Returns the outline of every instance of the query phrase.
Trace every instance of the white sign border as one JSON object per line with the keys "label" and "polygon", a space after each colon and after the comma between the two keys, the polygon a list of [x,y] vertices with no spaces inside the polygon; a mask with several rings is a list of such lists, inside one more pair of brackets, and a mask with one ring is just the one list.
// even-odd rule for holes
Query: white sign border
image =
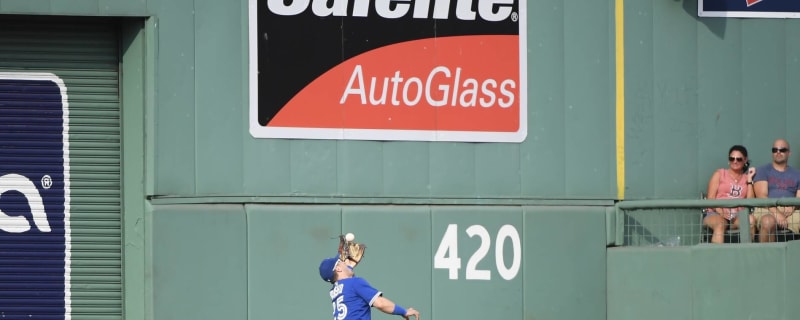
{"label": "white sign border", "polygon": [[248,39],[249,51],[249,133],[256,138],[314,139],[335,140],[363,140],[386,141],[438,141],[461,142],[504,142],[519,143],[525,140],[528,131],[527,98],[527,15],[526,0],[519,0],[519,53],[520,59],[519,98],[519,129],[515,132],[448,131],[440,130],[407,130],[385,129],[337,129],[315,128],[273,127],[261,126],[258,122],[258,50],[257,39],[258,25],[257,6],[258,0],[249,0],[248,10],[249,26]]}

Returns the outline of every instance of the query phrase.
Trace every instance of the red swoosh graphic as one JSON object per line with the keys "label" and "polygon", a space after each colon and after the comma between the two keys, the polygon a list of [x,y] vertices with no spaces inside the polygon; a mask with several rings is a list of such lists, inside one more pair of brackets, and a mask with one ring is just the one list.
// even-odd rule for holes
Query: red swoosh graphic
{"label": "red swoosh graphic", "polygon": [[517,132],[520,124],[520,91],[519,38],[515,35],[476,35],[423,39],[385,46],[354,57],[333,68],[310,83],[286,104],[267,126],[273,127],[372,129],[425,130],[510,132]]}
{"label": "red swoosh graphic", "polygon": [[762,1],[764,0],[746,0],[746,3],[749,8],[751,6]]}

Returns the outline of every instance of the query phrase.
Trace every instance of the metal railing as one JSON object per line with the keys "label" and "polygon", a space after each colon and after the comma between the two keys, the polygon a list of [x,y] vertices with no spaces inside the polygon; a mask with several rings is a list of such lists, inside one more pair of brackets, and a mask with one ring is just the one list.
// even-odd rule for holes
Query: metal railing
{"label": "metal railing", "polygon": [[[739,217],[744,217],[752,208],[782,206],[794,206],[800,209],[800,198],[743,199],[716,200],[697,199],[675,200],[637,200],[621,201],[616,204],[616,239],[615,244],[623,246],[686,246],[710,242],[712,231],[707,227],[703,225],[703,210],[707,208],[746,208],[739,212]],[[753,237],[750,232],[749,219],[740,218],[738,230],[727,229],[724,242],[749,243]],[[779,228],[777,234],[777,241],[785,241],[794,240],[794,233]],[[755,238],[755,243],[760,239]],[[795,211],[795,215],[800,214]]]}

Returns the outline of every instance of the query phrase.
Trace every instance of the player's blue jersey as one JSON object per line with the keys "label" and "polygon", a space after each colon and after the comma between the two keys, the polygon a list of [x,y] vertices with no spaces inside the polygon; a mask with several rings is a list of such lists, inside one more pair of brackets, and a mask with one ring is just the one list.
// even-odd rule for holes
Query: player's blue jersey
{"label": "player's blue jersey", "polygon": [[333,320],[371,320],[370,308],[374,302],[382,293],[376,289],[370,286],[368,282],[362,278],[353,277],[335,282],[330,292],[333,309]]}

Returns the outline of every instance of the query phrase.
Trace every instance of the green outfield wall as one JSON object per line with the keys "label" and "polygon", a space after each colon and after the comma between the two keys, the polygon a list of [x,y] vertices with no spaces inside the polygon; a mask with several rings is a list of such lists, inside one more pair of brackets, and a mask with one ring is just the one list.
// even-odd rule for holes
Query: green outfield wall
{"label": "green outfield wall", "polygon": [[[392,300],[421,311],[424,319],[611,319],[795,319],[799,308],[791,300],[800,280],[791,270],[800,263],[797,243],[675,247],[623,247],[615,204],[650,198],[680,202],[698,198],[714,169],[725,166],[726,151],[733,143],[746,145],[753,165],[768,163],[770,142],[781,136],[800,147],[800,107],[800,19],[698,18],[696,0],[537,1],[527,2],[528,134],[522,143],[494,143],[257,139],[249,134],[248,1],[154,0],[0,0],[0,20],[10,15],[101,17],[119,21],[123,146],[122,206],[124,313],[128,319],[317,319],[331,316],[326,284],[318,278],[319,261],[334,254],[337,234],[352,232],[369,247],[365,262],[356,270]],[[436,255],[443,244],[457,244],[459,261],[450,256]],[[789,163],[800,168],[797,155]]]}
{"label": "green outfield wall", "polygon": [[[354,232],[358,240],[368,244],[365,259],[356,269],[358,275],[366,278],[388,298],[404,306],[418,308],[426,319],[606,319],[606,259],[605,208],[597,206],[434,206],[412,205],[384,206],[320,205],[254,205],[158,205],[153,208],[153,242],[159,244],[153,247],[153,318],[158,319],[205,319],[324,318],[332,312],[327,296],[330,285],[319,279],[318,268],[321,259],[335,255],[340,230]],[[455,240],[460,263],[446,264],[447,268],[435,268],[435,254],[446,239]],[[519,236],[519,243],[514,244],[511,236],[499,236],[501,228]],[[485,239],[479,230],[470,238],[467,229],[485,230]],[[374,319],[390,319],[389,315],[374,315]],[[449,225],[455,225],[453,234],[446,234]],[[567,222],[569,231],[556,227]],[[449,267],[456,267],[454,280]],[[485,256],[479,249],[486,245]],[[514,271],[515,258],[519,267]]]}

